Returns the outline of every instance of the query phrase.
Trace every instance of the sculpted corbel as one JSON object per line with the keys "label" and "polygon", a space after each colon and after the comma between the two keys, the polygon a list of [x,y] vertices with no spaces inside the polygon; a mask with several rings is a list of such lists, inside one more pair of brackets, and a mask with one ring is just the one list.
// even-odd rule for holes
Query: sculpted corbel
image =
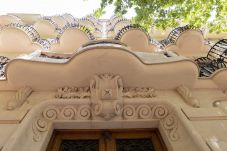
{"label": "sculpted corbel", "polygon": [[97,116],[104,118],[105,120],[109,120],[117,116],[120,117],[122,110],[123,101],[122,99],[123,83],[121,79],[118,75],[102,74],[104,75],[95,75],[94,79],[90,82],[91,99],[93,112],[93,116],[94,118]]}
{"label": "sculpted corbel", "polygon": [[177,91],[183,98],[186,103],[193,107],[198,108],[200,107],[200,104],[198,100],[194,97],[193,97],[191,92],[189,88],[183,85],[181,86],[180,86],[176,89]]}
{"label": "sculpted corbel", "polygon": [[30,95],[32,92],[33,91],[31,87],[22,87],[24,88],[20,88],[16,93],[14,98],[7,103],[7,110],[12,110],[21,106],[26,100]]}

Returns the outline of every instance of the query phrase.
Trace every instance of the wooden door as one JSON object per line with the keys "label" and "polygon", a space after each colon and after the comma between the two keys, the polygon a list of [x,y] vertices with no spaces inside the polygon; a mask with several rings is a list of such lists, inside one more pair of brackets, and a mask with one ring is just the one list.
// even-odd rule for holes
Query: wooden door
{"label": "wooden door", "polygon": [[162,139],[157,129],[127,129],[123,130],[55,130],[50,141],[48,146],[47,151],[167,151]]}

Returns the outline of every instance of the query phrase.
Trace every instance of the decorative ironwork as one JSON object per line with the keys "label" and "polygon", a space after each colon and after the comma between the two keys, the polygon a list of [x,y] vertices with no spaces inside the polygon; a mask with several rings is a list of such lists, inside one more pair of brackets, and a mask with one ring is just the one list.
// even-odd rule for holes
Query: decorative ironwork
{"label": "decorative ironwork", "polygon": [[217,42],[210,40],[205,40],[204,43],[205,45],[209,45],[211,47]]}
{"label": "decorative ironwork", "polygon": [[157,41],[153,39],[151,39],[151,38],[144,28],[141,26],[137,24],[129,24],[131,25],[124,26],[117,34],[114,39],[115,40],[120,40],[127,31],[132,30],[134,29],[139,30],[145,33],[150,43],[160,48],[162,48],[162,45]]}
{"label": "decorative ironwork", "polygon": [[129,24],[131,25],[124,26],[117,34],[114,39],[115,40],[120,40],[124,34],[128,31],[133,29],[137,29],[140,30],[146,34],[149,40],[151,39],[147,32],[146,31],[143,27],[137,24]]}
{"label": "decorative ironwork", "polygon": [[61,144],[60,149],[59,151],[99,151],[99,140],[63,140]]}
{"label": "decorative ironwork", "polygon": [[46,58],[59,59],[68,59],[71,57],[60,56],[62,55],[53,54],[51,55],[50,53],[50,55],[42,53],[41,53],[40,57]]}
{"label": "decorative ironwork", "polygon": [[56,22],[51,19],[53,17],[47,16],[43,17],[42,19],[47,21],[54,26],[56,31],[60,32],[61,30]]}
{"label": "decorative ironwork", "polygon": [[198,65],[200,68],[200,76],[203,77],[208,77],[214,72],[219,69],[227,67],[227,39],[223,39],[219,41],[214,45],[212,47],[209,51],[206,57],[201,57],[195,60],[195,61]]}
{"label": "decorative ironwork", "polygon": [[82,18],[77,21],[82,24],[84,22],[82,21],[87,21],[91,23],[95,30],[96,31],[102,32],[101,31],[101,30],[102,29],[98,28],[102,26],[93,15],[87,15],[87,16]]}
{"label": "decorative ironwork", "polygon": [[10,24],[9,24],[3,27],[3,29],[12,27],[15,28],[19,29],[25,32],[29,37],[32,41],[33,42],[38,41],[36,40],[40,39],[40,35],[39,34],[32,26],[23,24],[21,23],[12,23]]}
{"label": "decorative ironwork", "polygon": [[62,29],[61,33],[57,36],[57,39],[61,39],[60,38],[64,32],[66,30],[70,28],[76,28],[82,31],[88,36],[89,40],[95,40],[95,37],[87,27],[79,24],[80,23],[67,23]]}
{"label": "decorative ironwork", "polygon": [[69,23],[69,21],[68,21],[66,16],[71,17],[71,19],[74,21],[70,23],[76,23],[77,21],[77,20],[72,14],[66,13],[61,16]]}
{"label": "decorative ironwork", "polygon": [[4,56],[0,56],[0,78],[6,77],[5,76],[5,69],[6,65],[10,60],[10,59]]}
{"label": "decorative ironwork", "polygon": [[122,22],[123,21],[128,21],[130,25],[130,20],[129,20],[125,18],[120,18],[115,20],[110,24],[109,30],[107,31],[113,31],[118,23]]}
{"label": "decorative ironwork", "polygon": [[162,48],[164,48],[170,44],[172,44],[170,40],[168,39],[163,39],[165,40],[161,40],[160,43],[162,46]]}
{"label": "decorative ironwork", "polygon": [[50,41],[43,39],[38,39],[36,42],[41,45],[43,49],[47,50],[50,49],[51,45]]}
{"label": "decorative ironwork", "polygon": [[21,30],[26,33],[32,42],[35,43],[39,44],[42,48],[47,50],[48,49],[50,48],[50,42],[46,40],[42,39],[41,39],[39,34],[32,26],[23,24],[21,23],[13,23],[9,24],[3,27],[2,30],[8,28],[16,28],[20,30]]}
{"label": "decorative ironwork", "polygon": [[189,25],[185,25],[187,26],[178,27],[171,31],[169,34],[167,40],[168,38],[171,43],[176,43],[177,39],[179,38],[181,34],[189,30],[194,30],[200,32],[203,36],[203,34],[202,30],[196,28],[196,27]]}
{"label": "decorative ironwork", "polygon": [[82,47],[84,47],[100,44],[104,45],[107,44],[113,44],[120,45],[126,47],[127,47],[127,45],[119,41],[115,40],[92,40],[94,41],[90,41],[85,44],[82,45]]}
{"label": "decorative ironwork", "polygon": [[117,139],[116,142],[116,151],[155,151],[153,144],[151,140],[152,139]]}

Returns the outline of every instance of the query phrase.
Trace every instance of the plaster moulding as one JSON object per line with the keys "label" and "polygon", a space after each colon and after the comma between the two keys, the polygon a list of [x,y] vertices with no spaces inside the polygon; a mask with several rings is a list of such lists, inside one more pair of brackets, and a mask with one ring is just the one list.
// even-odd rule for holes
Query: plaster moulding
{"label": "plaster moulding", "polygon": [[[191,131],[195,131],[193,127],[185,118],[177,108],[167,101],[162,101],[146,100],[145,102],[137,101],[137,102],[128,100],[123,103],[122,111],[120,115],[121,119],[112,119],[106,120],[105,117],[97,119],[93,114],[93,110],[92,103],[89,99],[77,99],[73,100],[55,100],[45,101],[34,107],[28,114],[13,135],[9,139],[7,143],[3,147],[3,151],[28,151],[32,150],[36,151],[45,150],[51,136],[55,124],[61,125],[62,123],[64,130],[68,126],[75,129],[97,129],[97,124],[101,124],[103,129],[108,129],[110,125],[117,125],[118,128],[128,128],[122,125],[128,125],[130,129],[134,127],[130,124],[132,122],[137,124],[147,122],[146,127],[147,128],[158,128],[163,136],[168,149],[176,151],[180,151],[182,148],[180,150],[174,149],[174,144],[185,143],[185,140],[190,140],[190,146],[192,145],[200,151],[207,151],[207,147],[200,136],[197,135],[197,133],[191,133]],[[151,123],[156,123],[156,122],[160,123],[154,127]]]}
{"label": "plaster moulding", "polygon": [[200,103],[199,102],[192,94],[192,93],[189,88],[183,85],[178,87],[176,88],[178,89],[176,89],[178,93],[182,96],[185,102],[189,105],[193,107],[198,108],[200,107]]}
{"label": "plaster moulding", "polygon": [[122,112],[122,109],[123,97],[128,98],[150,98],[155,97],[154,90],[155,89],[149,88],[123,88],[123,84],[122,79],[117,75],[105,74],[101,74],[99,75],[95,75],[93,79],[90,82],[90,87],[79,88],[75,87],[67,87],[59,88],[57,94],[56,93],[56,98],[65,99],[86,98],[90,98],[90,100],[92,104],[93,110],[93,114],[99,116],[101,116],[108,120],[118,115]]}
{"label": "plaster moulding", "polygon": [[105,74],[101,74],[99,75],[95,75],[93,79],[90,82],[90,87],[79,88],[75,87],[65,87],[58,89],[58,93],[56,94],[56,98],[65,99],[86,98],[90,98],[93,110],[93,118],[99,118],[100,116],[105,119],[108,120],[112,118],[122,118],[118,116],[121,114],[123,107],[123,97],[128,98],[150,98],[155,97],[154,89],[150,88],[123,88],[123,83],[121,77],[117,75]]}
{"label": "plaster moulding", "polygon": [[[191,139],[190,146],[192,146],[200,151],[207,150],[207,147],[200,136],[195,135],[198,133],[191,133],[191,131],[195,131],[193,127],[185,118],[177,107],[173,106],[170,102],[156,99],[154,98],[150,99],[138,98],[138,100],[129,98],[123,98],[123,83],[121,77],[117,75],[105,74],[95,75],[90,82],[90,98],[76,99],[54,99],[49,101],[45,101],[34,107],[25,118],[3,148],[3,151],[28,151],[32,150],[36,151],[45,150],[51,136],[55,124],[63,124],[62,128],[64,129],[71,124],[71,128],[76,129],[79,127],[83,129],[99,129],[100,127],[104,129],[113,128],[140,128],[140,126],[148,128],[158,128],[169,150],[180,151],[179,148],[172,149],[176,146],[173,144],[184,144],[186,139]],[[134,122],[134,127],[130,124]],[[83,90],[88,91],[85,87]],[[189,145],[187,141],[185,145]]]}
{"label": "plaster moulding", "polygon": [[[88,87],[72,87],[64,86],[66,87],[59,88],[55,96],[55,98],[62,99],[77,99],[90,98],[91,96],[90,88]],[[156,97],[155,89],[147,87],[124,87],[123,90],[123,98],[152,98]]]}
{"label": "plaster moulding", "polygon": [[113,118],[121,118],[120,116],[123,106],[123,101],[122,97],[123,85],[122,79],[117,75],[106,74],[103,74],[99,75],[95,75],[93,79],[90,82],[91,99],[90,100],[92,104],[93,112],[93,118],[95,119],[100,117],[106,119],[104,120],[109,120]]}
{"label": "plaster moulding", "polygon": [[[92,114],[92,106],[86,105],[88,104],[82,105],[72,103],[68,104],[64,104],[59,105],[57,101],[55,105],[55,103],[46,107],[43,109],[41,114],[34,119],[33,120],[32,127],[33,137],[33,141],[37,142],[43,139],[44,138],[42,138],[45,132],[49,131],[51,126],[53,122],[57,121],[61,121],[64,120],[65,122],[82,121],[102,121],[107,119],[104,115],[102,119],[95,120],[94,117],[97,114],[93,115]],[[121,120],[129,121],[148,120],[160,120],[160,124],[162,125],[168,136],[171,141],[177,141],[180,137],[178,134],[177,130],[178,124],[178,119],[170,109],[164,104],[159,104],[156,102],[150,102],[152,103],[143,104],[139,104],[135,105],[129,104],[124,105],[124,108],[122,109]],[[111,122],[111,120],[108,121]]]}
{"label": "plaster moulding", "polygon": [[23,87],[18,90],[15,95],[14,99],[8,101],[6,109],[7,107],[7,110],[12,110],[21,106],[31,94],[33,90],[32,89],[31,87],[25,86],[27,87]]}
{"label": "plaster moulding", "polygon": [[[140,55],[126,49],[112,46],[103,46],[92,46],[75,53],[65,62],[52,62],[48,59],[44,62],[33,60],[19,59],[14,59],[7,64],[6,69],[6,79],[0,81],[0,90],[14,90],[23,87],[27,85],[31,86],[34,91],[52,91],[65,86],[76,86],[82,88],[89,86],[89,80],[96,74],[110,73],[116,75],[120,75],[124,79],[125,95],[128,94],[127,88],[151,88],[163,90],[169,89],[173,89],[182,84],[192,88],[198,79],[198,69],[196,64],[190,60],[180,56],[168,57],[164,59],[163,58],[159,60],[156,55],[147,55],[149,54]],[[131,94],[126,96],[131,97]],[[163,57],[165,55],[159,54]]]}

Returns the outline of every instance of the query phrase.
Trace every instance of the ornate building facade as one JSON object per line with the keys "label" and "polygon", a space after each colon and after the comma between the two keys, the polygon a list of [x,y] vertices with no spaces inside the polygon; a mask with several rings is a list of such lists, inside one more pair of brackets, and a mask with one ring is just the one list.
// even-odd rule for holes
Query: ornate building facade
{"label": "ornate building facade", "polygon": [[[131,24],[129,20],[118,17],[113,17],[108,20],[99,20],[91,16],[76,18],[69,14],[58,16],[49,16],[12,14],[0,16],[0,53],[1,57],[0,102],[0,151],[36,151],[51,150],[50,146],[53,135],[57,130],[85,131],[96,134],[100,130],[104,140],[97,137],[99,146],[97,150],[109,150],[124,151],[117,147],[103,148],[114,136],[113,132],[118,130],[125,131],[130,130],[129,138],[125,144],[129,144],[129,140],[148,138],[145,133],[140,133],[136,130],[157,130],[162,143],[156,144],[154,139],[152,142],[154,147],[146,151],[158,150],[179,151],[227,151],[227,92],[227,74],[226,65],[227,43],[226,36],[211,42],[205,40],[203,31],[189,26],[178,27],[170,32],[169,36],[160,41],[145,32],[141,26]],[[141,149],[145,144],[139,144]],[[130,136],[134,133],[139,135]],[[79,140],[83,139],[83,134]],[[117,139],[113,141],[117,144]]]}

